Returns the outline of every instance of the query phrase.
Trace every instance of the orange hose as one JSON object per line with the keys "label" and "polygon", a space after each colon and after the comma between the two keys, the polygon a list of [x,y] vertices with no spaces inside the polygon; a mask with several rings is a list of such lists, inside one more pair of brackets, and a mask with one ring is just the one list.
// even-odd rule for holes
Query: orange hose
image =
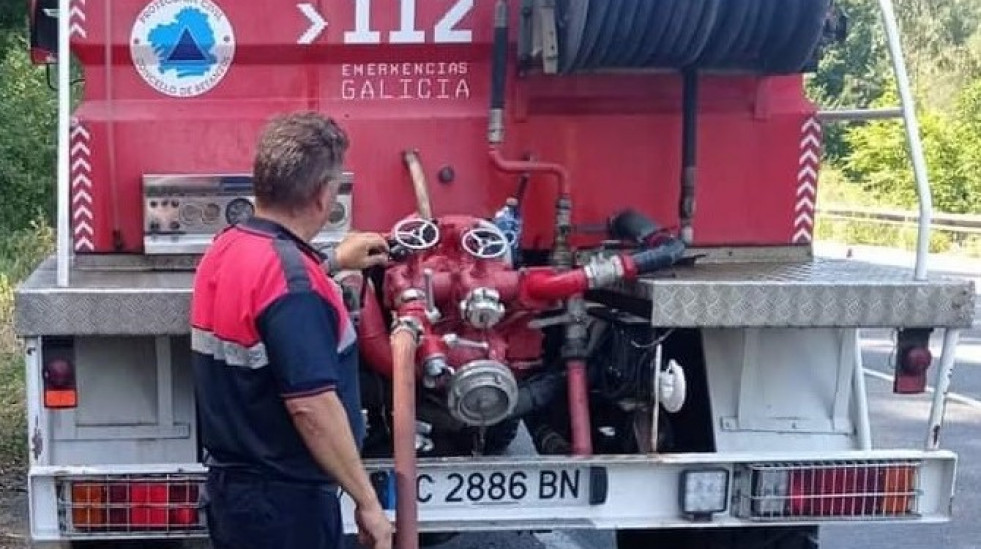
{"label": "orange hose", "polygon": [[413,332],[406,328],[397,328],[391,337],[393,362],[394,452],[396,483],[396,526],[395,549],[418,549],[418,514],[416,496],[416,475],[417,469],[416,448],[415,357],[417,345]]}

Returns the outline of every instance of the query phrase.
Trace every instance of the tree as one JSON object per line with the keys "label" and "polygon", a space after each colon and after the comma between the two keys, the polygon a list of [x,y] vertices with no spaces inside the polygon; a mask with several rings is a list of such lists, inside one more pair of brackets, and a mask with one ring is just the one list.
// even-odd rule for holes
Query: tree
{"label": "tree", "polygon": [[43,70],[30,64],[25,38],[7,36],[4,56],[0,61],[0,126],[0,194],[0,229],[5,230],[25,227],[40,214],[50,219],[54,208],[53,197],[55,174],[57,109],[55,93],[48,87]]}

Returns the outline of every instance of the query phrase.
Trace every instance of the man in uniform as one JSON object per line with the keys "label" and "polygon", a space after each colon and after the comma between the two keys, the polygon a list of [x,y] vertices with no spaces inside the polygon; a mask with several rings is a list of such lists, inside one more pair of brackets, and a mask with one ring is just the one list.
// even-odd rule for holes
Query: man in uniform
{"label": "man in uniform", "polygon": [[392,529],[361,462],[359,451],[364,429],[360,410],[355,333],[339,291],[324,271],[367,268],[387,262],[387,244],[379,234],[353,233],[330,252],[322,254],[308,243],[326,223],[336,196],[349,138],[334,121],[314,113],[298,113],[275,118],[262,132],[255,157],[253,178],[256,209],[254,217],[221,233],[203,256],[195,276],[192,303],[192,354],[203,444],[208,454],[207,515],[214,549],[332,549],[344,546],[338,487],[354,499],[360,542],[367,548],[390,549]]}

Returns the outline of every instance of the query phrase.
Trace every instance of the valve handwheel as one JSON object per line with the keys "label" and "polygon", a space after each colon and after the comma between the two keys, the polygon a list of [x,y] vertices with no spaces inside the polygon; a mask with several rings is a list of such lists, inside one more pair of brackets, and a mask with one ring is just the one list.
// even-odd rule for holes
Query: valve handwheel
{"label": "valve handwheel", "polygon": [[476,258],[481,259],[494,259],[504,256],[510,247],[509,239],[496,227],[477,227],[469,230],[463,234],[461,244],[466,251]]}
{"label": "valve handwheel", "polygon": [[412,218],[403,220],[397,223],[393,230],[392,237],[396,243],[408,249],[418,251],[430,249],[436,245],[440,239],[440,231],[438,226],[431,221],[419,218]]}

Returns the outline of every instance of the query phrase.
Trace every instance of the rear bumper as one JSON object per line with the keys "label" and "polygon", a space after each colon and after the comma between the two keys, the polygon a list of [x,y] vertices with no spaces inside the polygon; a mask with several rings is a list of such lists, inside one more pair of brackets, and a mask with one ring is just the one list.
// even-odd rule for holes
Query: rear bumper
{"label": "rear bumper", "polygon": [[[605,456],[592,458],[536,457],[425,459],[419,463],[420,532],[449,531],[748,527],[770,525],[881,522],[932,523],[950,520],[957,456],[948,451],[861,451],[830,454],[799,453],[773,454],[683,454],[652,456]],[[183,525],[154,528],[119,524],[113,530],[80,528],[73,522],[83,508],[92,511],[93,502],[73,502],[71,485],[168,480],[178,483],[203,482],[206,471],[200,464],[148,466],[33,467],[29,476],[31,534],[35,541],[74,539],[201,537],[207,534],[202,515],[200,529]],[[682,510],[683,476],[686,471],[726,471],[724,510],[698,517],[688,515]],[[831,492],[816,496],[801,493],[800,481],[791,481],[797,494],[793,497],[766,492],[760,476],[811,470],[831,471],[822,477]],[[852,467],[866,471],[901,466],[917,472],[909,481],[860,482],[854,474],[846,481],[831,477]],[[382,500],[388,508],[394,508],[390,461],[372,461],[368,464]],[[355,532],[350,498],[342,495],[346,530]],[[872,503],[872,497],[894,497],[905,493],[902,510],[893,499],[886,505]],[[166,507],[168,503],[144,503],[143,507]],[[177,506],[188,502],[169,502],[170,512]],[[797,478],[809,478],[813,489],[814,475]],[[103,516],[110,517],[108,504]]]}

